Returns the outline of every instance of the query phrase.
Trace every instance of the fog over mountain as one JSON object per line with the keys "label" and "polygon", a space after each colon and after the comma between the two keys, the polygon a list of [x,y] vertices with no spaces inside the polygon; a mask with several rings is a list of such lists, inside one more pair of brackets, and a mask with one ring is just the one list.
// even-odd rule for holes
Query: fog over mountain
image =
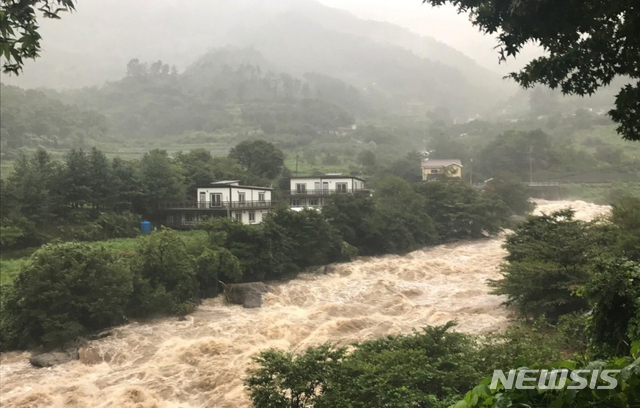
{"label": "fog over mountain", "polygon": [[3,76],[3,82],[24,87],[47,87],[59,89],[101,85],[107,80],[117,80],[124,76],[127,62],[134,58],[150,62],[158,60],[177,67],[180,73],[204,55],[221,47],[255,50],[260,56],[260,65],[301,78],[307,73],[324,74],[346,82],[362,92],[375,94],[391,103],[402,101],[409,106],[425,106],[420,111],[441,106],[451,110],[459,117],[471,117],[514,94],[515,86],[501,79],[501,75],[482,67],[459,51],[433,38],[421,36],[407,29],[388,23],[362,20],[349,13],[309,0],[296,1],[260,2],[256,0],[226,1],[198,1],[181,2],[173,0],[149,3],[116,0],[108,2],[81,1],[77,12],[63,17],[62,21],[43,20],[44,52],[39,60],[28,63],[23,74],[18,77]]}

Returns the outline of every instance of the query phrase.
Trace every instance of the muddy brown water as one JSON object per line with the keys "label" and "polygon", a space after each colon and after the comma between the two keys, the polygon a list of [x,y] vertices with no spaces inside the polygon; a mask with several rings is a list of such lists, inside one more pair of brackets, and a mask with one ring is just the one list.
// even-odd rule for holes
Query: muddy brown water
{"label": "muddy brown water", "polygon": [[[488,294],[487,279],[499,277],[498,268],[505,253],[501,247],[503,234],[494,238],[433,247],[400,256],[366,258],[340,265],[330,275],[304,274],[289,282],[273,284],[274,292],[267,295],[262,309],[249,309],[225,304],[221,297],[207,300],[183,322],[174,317],[134,323],[112,329],[112,336],[91,342],[80,351],[80,360],[47,369],[35,369],[28,364],[28,352],[11,352],[0,355],[0,406],[5,407],[37,408],[46,407],[104,407],[147,408],[206,407],[233,408],[250,406],[242,381],[251,364],[251,357],[261,350],[271,347],[297,351],[327,341],[344,343],[395,333],[408,333],[423,326],[443,324],[451,320],[458,320],[457,330],[469,333],[488,333],[503,330],[508,324],[509,312],[501,306],[502,298]],[[607,212],[608,207],[577,201],[539,201],[537,211],[549,212],[570,206],[576,210],[578,218],[586,220]]]}

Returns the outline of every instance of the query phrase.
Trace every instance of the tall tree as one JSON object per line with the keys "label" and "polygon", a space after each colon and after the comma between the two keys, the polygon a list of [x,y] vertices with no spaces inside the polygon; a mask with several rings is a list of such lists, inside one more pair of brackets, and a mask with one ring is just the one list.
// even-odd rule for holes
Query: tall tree
{"label": "tall tree", "polygon": [[65,161],[62,173],[60,190],[61,190],[67,204],[73,207],[79,207],[91,201],[92,191],[90,186],[91,182],[89,171],[89,160],[86,153],[81,149],[73,149],[65,155]]}
{"label": "tall tree", "polygon": [[[59,171],[58,167],[45,150],[39,149],[30,158],[26,155],[21,155],[14,165],[14,169],[8,178],[7,193],[8,199],[13,202],[17,211],[37,223],[42,223],[52,217],[58,200],[56,194],[54,185]],[[3,203],[3,207],[8,204]]]}
{"label": "tall tree", "polygon": [[240,143],[230,150],[229,157],[235,159],[249,171],[254,174],[272,179],[278,175],[284,166],[284,153],[269,142],[261,140],[245,141]]}
{"label": "tall tree", "polygon": [[166,200],[181,200],[185,198],[184,183],[184,179],[181,167],[170,159],[166,151],[155,149],[144,155],[140,162],[140,178],[142,185],[144,198],[148,209],[154,207],[158,202]]}
{"label": "tall tree", "polygon": [[640,7],[637,0],[479,0],[422,0],[436,7],[448,3],[457,7],[460,13],[470,13],[472,23],[488,34],[497,34],[501,60],[518,55],[524,46],[531,41],[539,43],[545,52],[544,56],[533,59],[519,72],[510,73],[511,77],[524,87],[531,87],[537,84],[545,84],[553,89],[560,88],[564,94],[591,95],[601,87],[610,84],[615,77],[627,77],[632,82],[622,88],[616,99],[616,108],[608,112],[613,120],[619,124],[617,130],[626,140],[640,140],[640,69]]}
{"label": "tall tree", "polygon": [[114,203],[114,179],[111,166],[107,158],[103,152],[93,147],[88,155],[89,167],[89,185],[91,192],[90,201],[94,208],[103,208],[112,207]]}
{"label": "tall tree", "polygon": [[26,58],[36,59],[39,55],[41,38],[37,18],[37,11],[41,12],[43,17],[48,18],[59,19],[62,12],[75,10],[75,0],[3,0],[0,10],[0,56],[4,56],[3,72],[19,74]]}

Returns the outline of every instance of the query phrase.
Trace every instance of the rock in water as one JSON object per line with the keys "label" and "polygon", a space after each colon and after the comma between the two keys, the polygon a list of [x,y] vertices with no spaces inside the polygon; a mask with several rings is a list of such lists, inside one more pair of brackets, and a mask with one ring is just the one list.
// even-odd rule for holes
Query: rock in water
{"label": "rock in water", "polygon": [[224,292],[226,300],[230,303],[242,305],[246,308],[259,308],[262,304],[262,295],[271,291],[271,289],[265,284],[261,282],[250,282],[252,283],[228,284],[225,288]]}
{"label": "rock in water", "polygon": [[36,367],[51,367],[59,364],[63,364],[71,361],[79,359],[79,355],[77,350],[70,350],[72,351],[56,352],[52,352],[35,355],[32,355],[29,360],[32,365]]}

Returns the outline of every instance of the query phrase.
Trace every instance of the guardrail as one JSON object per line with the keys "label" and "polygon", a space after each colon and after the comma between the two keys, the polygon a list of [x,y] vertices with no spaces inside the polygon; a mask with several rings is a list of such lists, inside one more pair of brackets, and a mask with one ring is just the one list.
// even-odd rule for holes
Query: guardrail
{"label": "guardrail", "polygon": [[303,196],[316,195],[321,196],[321,195],[344,194],[355,194],[359,193],[366,194],[370,194],[370,190],[366,189],[313,189],[309,190],[296,190],[284,191],[282,195],[289,196]]}

